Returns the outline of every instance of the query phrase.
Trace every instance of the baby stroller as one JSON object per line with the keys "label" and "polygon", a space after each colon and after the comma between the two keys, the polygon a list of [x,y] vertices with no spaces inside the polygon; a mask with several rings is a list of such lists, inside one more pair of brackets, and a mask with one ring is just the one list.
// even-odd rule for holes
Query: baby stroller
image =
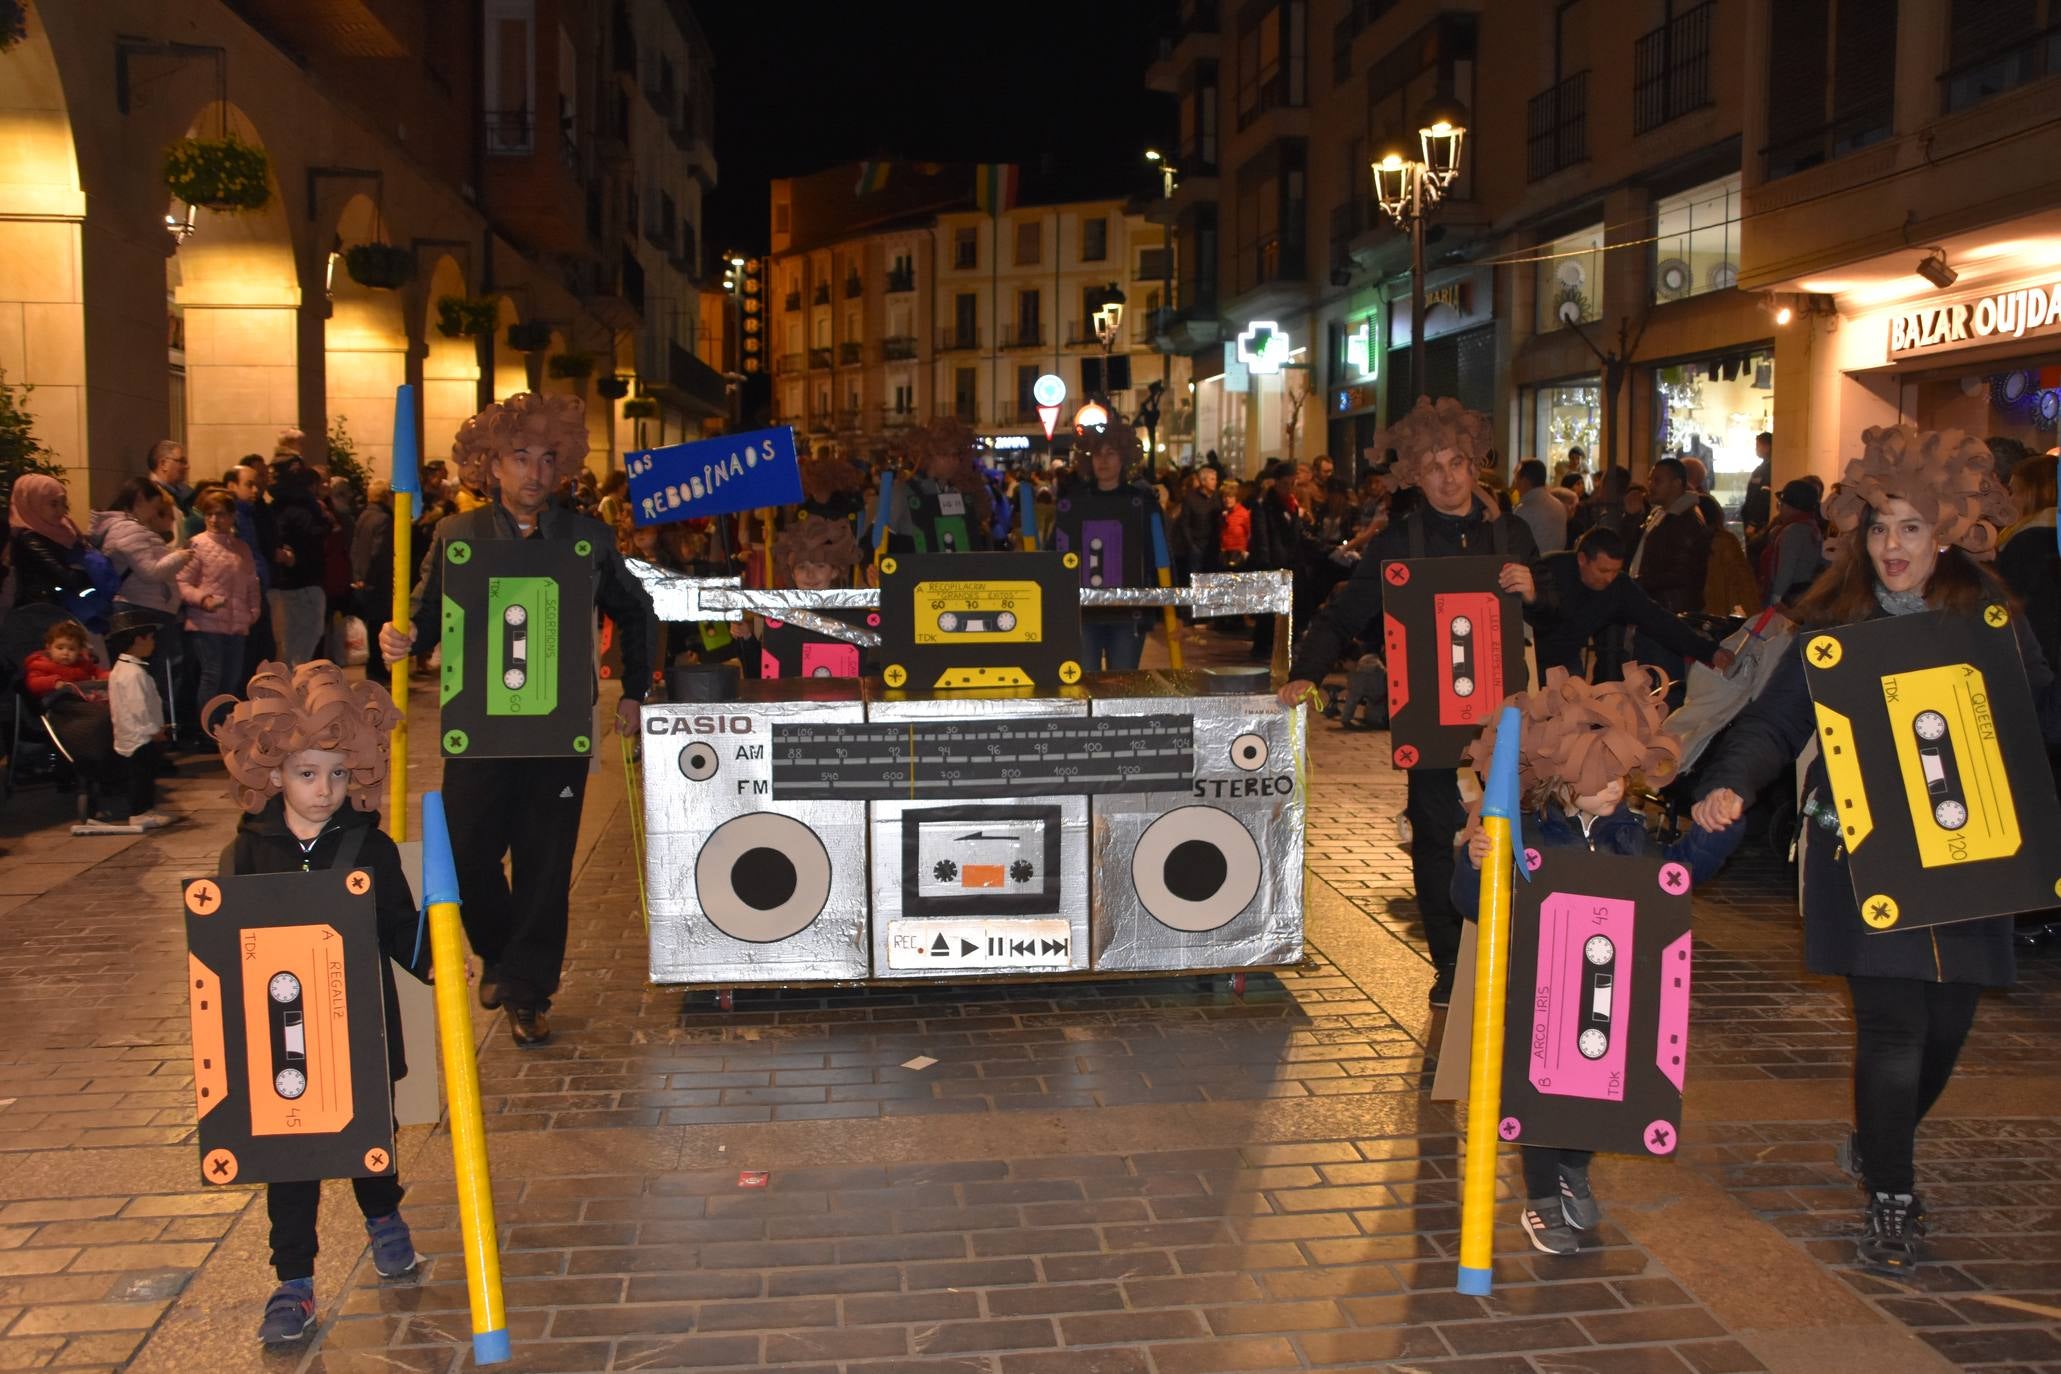
{"label": "baby stroller", "polygon": [[29,656],[43,646],[45,635],[53,625],[74,618],[66,608],[46,603],[15,607],[0,624],[0,679],[6,682],[11,701],[5,792],[11,797],[21,778],[41,773],[73,788],[77,821],[73,833],[142,833],[143,826],[96,821],[96,784],[113,776],[116,765],[111,718],[104,702],[58,700],[47,707],[28,692],[24,667]]}
{"label": "baby stroller", "polygon": [[[1676,779],[1657,793],[1665,814],[1661,834],[1668,843],[1679,837],[1682,816],[1693,798],[1696,764],[1738,715],[1763,690],[1784,655],[1793,651],[1794,623],[1772,609],[1741,622],[1718,642],[1735,656],[1731,668],[1723,673],[1701,664],[1689,665],[1684,703],[1669,716],[1663,728],[1683,740],[1683,755]],[[1795,821],[1796,803],[1791,779],[1777,780],[1750,808],[1764,815],[1768,839],[1778,857],[1786,857]],[[1699,625],[1712,634],[1724,625]]]}

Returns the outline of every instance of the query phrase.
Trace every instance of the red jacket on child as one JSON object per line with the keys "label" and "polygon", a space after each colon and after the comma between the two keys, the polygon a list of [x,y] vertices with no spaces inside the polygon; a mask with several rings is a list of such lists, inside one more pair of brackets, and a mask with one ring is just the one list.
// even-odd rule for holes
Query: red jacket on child
{"label": "red jacket on child", "polygon": [[40,700],[67,683],[88,683],[107,680],[110,671],[99,665],[89,652],[70,665],[58,665],[44,649],[31,652],[24,662],[25,683],[30,694]]}

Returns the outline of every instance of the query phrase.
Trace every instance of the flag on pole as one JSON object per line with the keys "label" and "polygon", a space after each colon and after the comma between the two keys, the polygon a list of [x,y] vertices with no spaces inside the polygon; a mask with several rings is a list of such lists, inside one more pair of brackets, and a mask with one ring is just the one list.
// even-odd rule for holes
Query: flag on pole
{"label": "flag on pole", "polygon": [[977,207],[991,215],[999,215],[1015,208],[1019,189],[1020,168],[1015,164],[980,164],[977,169],[976,182]]}
{"label": "flag on pole", "polygon": [[855,186],[855,195],[860,196],[876,192],[884,188],[887,180],[890,164],[884,161],[865,161],[860,164],[859,176]]}

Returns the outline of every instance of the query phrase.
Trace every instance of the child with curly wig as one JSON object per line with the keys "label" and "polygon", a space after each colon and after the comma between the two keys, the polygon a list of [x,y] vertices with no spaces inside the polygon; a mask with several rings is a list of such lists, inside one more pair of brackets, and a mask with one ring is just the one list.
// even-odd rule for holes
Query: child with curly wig
{"label": "child with curly wig", "polygon": [[[373,681],[350,681],[335,663],[317,660],[290,671],[279,662],[262,663],[248,685],[248,701],[222,695],[206,703],[203,720],[227,706],[231,709],[212,729],[244,815],[221,861],[221,872],[238,875],[362,867],[373,875],[378,938],[382,949],[387,1052],[391,1080],[399,1081],[407,1070],[391,964],[397,962],[427,982],[427,944],[419,938],[417,909],[395,845],[377,826],[375,804],[387,777],[390,731],[400,716],[386,690]],[[315,1323],[314,1277],[320,1180],[268,1184],[272,1261],[279,1284],[265,1305],[259,1338],[270,1346],[303,1340]],[[412,1274],[418,1263],[409,1228],[398,1211],[404,1191],[397,1175],[352,1179],[379,1275],[390,1278]]]}
{"label": "child with curly wig", "polygon": [[[1553,667],[1540,690],[1512,695],[1505,703],[1521,710],[1519,785],[1524,843],[1537,849],[1582,845],[1593,851],[1640,858],[1654,849],[1642,818],[1626,804],[1635,774],[1654,787],[1673,779],[1679,767],[1682,740],[1660,728],[1668,713],[1666,674],[1634,662],[1626,665],[1623,681],[1594,684]],[[1589,1182],[1590,1151],[1524,1145],[1521,1150],[1527,1201],[1520,1221],[1534,1248],[1550,1255],[1572,1255],[1580,1250],[1580,1235],[1598,1228],[1602,1214]],[[1736,821],[1718,831],[1691,829],[1677,842],[1659,848],[1659,857],[1688,867],[1696,884],[1714,875],[1736,847],[1744,828]],[[1466,920],[1476,919],[1480,868],[1491,848],[1476,811],[1463,834],[1464,862],[1456,864],[1450,898]],[[1474,767],[1485,775],[1493,754],[1496,716],[1467,752]]]}

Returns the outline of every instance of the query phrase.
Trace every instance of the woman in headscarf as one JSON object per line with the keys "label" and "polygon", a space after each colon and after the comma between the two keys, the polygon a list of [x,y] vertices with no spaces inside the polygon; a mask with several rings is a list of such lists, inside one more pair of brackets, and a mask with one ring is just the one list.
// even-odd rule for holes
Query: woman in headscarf
{"label": "woman in headscarf", "polygon": [[[1854,1133],[1839,1147],[1840,1162],[1859,1177],[1867,1202],[1857,1253],[1862,1264],[1881,1270],[1904,1272],[1923,1258],[1925,1209],[1915,1189],[1914,1150],[1916,1129],[1945,1087],[1974,1020],[1980,993],[2015,982],[2013,922],[2009,915],[1875,933],[1862,920],[1823,754],[1809,764],[1803,781],[1802,910],[1806,964],[1815,973],[1846,977],[1856,1026]],[[1992,550],[2014,511],[1984,444],[1957,431],[1919,433],[1908,426],[1867,429],[1864,455],[1851,461],[1825,510],[1842,537],[1831,564],[1796,605],[1796,646],[1702,764],[1694,820],[1708,831],[1739,819],[1749,798],[1789,771],[1818,728],[1801,655],[1814,630],[1929,611],[1974,618],[2009,595],[1977,557]],[[2051,746],[2061,734],[2061,690],[2022,614],[2010,618],[2034,701]]]}
{"label": "woman in headscarf", "polygon": [[77,598],[93,590],[93,580],[85,562],[85,545],[80,529],[70,520],[67,490],[59,478],[32,472],[17,478],[12,488],[9,509],[9,558],[14,580],[14,605],[63,604],[75,609]]}

